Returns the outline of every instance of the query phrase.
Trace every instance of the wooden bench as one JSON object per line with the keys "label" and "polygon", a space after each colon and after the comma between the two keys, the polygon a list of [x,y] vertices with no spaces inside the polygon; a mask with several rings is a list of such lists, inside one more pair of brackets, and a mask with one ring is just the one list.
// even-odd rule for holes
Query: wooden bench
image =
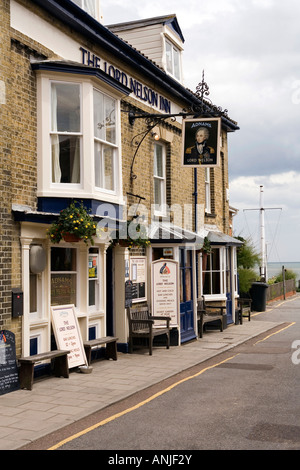
{"label": "wooden bench", "polygon": [[20,365],[19,376],[20,384],[20,388],[25,388],[32,391],[34,376],[34,365],[50,359],[53,370],[53,375],[57,377],[63,376],[61,377],[69,378],[68,357],[67,357],[70,351],[58,350],[54,350],[52,351],[46,352],[26,357],[22,357],[18,359]]}
{"label": "wooden bench", "polygon": [[226,313],[226,306],[222,306],[210,305],[205,302],[204,296],[202,296],[202,300],[198,301],[197,310],[198,333],[200,338],[204,337],[203,336],[204,326],[206,323],[210,323],[216,321],[220,322],[220,331],[223,332],[224,310]]}
{"label": "wooden bench", "polygon": [[243,319],[244,317],[248,318],[249,322],[251,318],[251,307],[252,299],[248,298],[239,298],[237,302],[237,319],[236,323],[238,324],[238,323],[242,324],[243,323]]}
{"label": "wooden bench", "polygon": [[91,362],[91,358],[92,348],[106,344],[105,353],[105,357],[106,359],[110,359],[117,360],[117,342],[118,338],[117,337],[105,336],[107,337],[103,337],[91,340],[84,341],[84,348],[88,364],[89,366]]}
{"label": "wooden bench", "polygon": [[[162,335],[166,335],[166,346],[168,350],[170,346],[170,322],[171,318],[164,316],[151,316],[148,307],[142,307],[140,308],[128,308],[127,311],[128,315],[129,331],[129,352],[132,353],[133,351],[133,343],[134,339],[141,338],[146,338],[148,341],[149,351],[149,355],[152,355],[154,337]],[[163,326],[155,326],[155,321],[157,320],[163,321],[166,324]]]}

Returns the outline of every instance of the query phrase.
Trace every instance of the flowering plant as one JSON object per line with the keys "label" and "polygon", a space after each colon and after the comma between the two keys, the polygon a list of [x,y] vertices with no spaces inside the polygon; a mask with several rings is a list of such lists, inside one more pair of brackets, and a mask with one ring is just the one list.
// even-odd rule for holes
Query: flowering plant
{"label": "flowering plant", "polygon": [[79,240],[82,239],[86,243],[90,242],[93,246],[94,244],[93,236],[96,236],[96,225],[91,215],[89,215],[86,208],[84,207],[82,202],[78,207],[74,201],[68,207],[62,210],[59,215],[57,222],[52,223],[47,234],[52,243],[58,243],[68,234],[75,235]]}
{"label": "flowering plant", "polygon": [[[147,230],[146,226],[142,224],[137,221],[133,220],[132,221],[128,220],[126,228],[125,226],[115,232],[114,236],[112,236],[111,245],[115,246],[117,244],[121,245],[126,246],[130,249],[134,247],[146,247],[150,245],[150,242],[148,238]],[[126,233],[123,232],[127,229]]]}

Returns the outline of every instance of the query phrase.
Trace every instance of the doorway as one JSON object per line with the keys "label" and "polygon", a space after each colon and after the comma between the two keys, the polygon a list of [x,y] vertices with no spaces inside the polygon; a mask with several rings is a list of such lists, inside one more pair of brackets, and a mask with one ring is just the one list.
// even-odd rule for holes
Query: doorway
{"label": "doorway", "polygon": [[194,326],[194,319],[193,302],[194,298],[193,287],[193,251],[185,248],[179,248],[180,262],[180,323],[181,339],[181,343],[192,340],[196,337]]}

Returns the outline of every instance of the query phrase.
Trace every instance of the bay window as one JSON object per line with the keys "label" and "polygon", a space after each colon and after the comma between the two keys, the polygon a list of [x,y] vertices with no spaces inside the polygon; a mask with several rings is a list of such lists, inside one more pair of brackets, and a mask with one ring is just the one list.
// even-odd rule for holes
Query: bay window
{"label": "bay window", "polygon": [[120,93],[112,88],[109,92],[101,89],[101,81],[83,76],[73,77],[60,74],[61,80],[42,72],[38,77],[38,197],[49,197],[97,199],[115,203],[119,203],[122,196],[120,150]]}

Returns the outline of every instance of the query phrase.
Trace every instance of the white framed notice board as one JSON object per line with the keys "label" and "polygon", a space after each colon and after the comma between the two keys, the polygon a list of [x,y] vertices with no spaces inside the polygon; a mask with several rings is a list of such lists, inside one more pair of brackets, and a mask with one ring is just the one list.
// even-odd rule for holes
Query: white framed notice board
{"label": "white framed notice board", "polygon": [[69,368],[77,367],[83,365],[87,365],[87,361],[84,349],[81,335],[75,310],[73,305],[65,305],[59,306],[51,307],[52,323],[58,350],[69,350],[68,359],[68,364]]}

